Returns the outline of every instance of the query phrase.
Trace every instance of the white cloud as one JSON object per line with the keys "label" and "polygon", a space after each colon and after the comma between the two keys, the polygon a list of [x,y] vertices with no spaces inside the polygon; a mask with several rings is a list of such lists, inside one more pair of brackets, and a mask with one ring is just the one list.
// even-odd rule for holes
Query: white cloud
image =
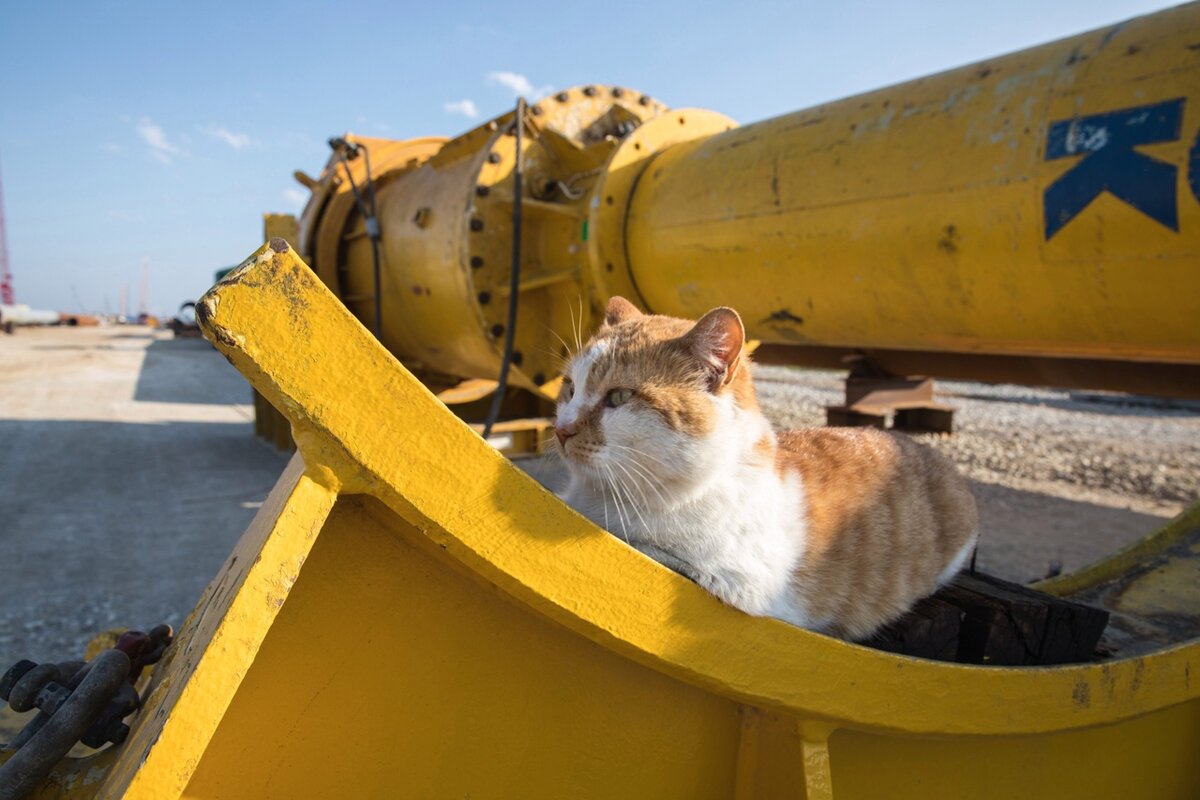
{"label": "white cloud", "polygon": [[444,103],[443,108],[446,113],[459,114],[463,115],[469,118],[475,118],[478,114],[478,110],[474,102],[468,98],[463,100]]}
{"label": "white cloud", "polygon": [[162,128],[147,117],[142,117],[134,127],[137,133],[150,148],[150,155],[161,163],[168,164],[173,163],[173,156],[180,154],[179,148],[170,142]]}
{"label": "white cloud", "polygon": [[308,192],[296,187],[290,187],[285,189],[281,193],[285,201],[293,208],[299,210],[306,204],[310,196]]}
{"label": "white cloud", "polygon": [[109,142],[101,145],[101,148],[106,152],[113,154],[117,154],[122,152],[122,148],[118,145],[114,143]]}
{"label": "white cloud", "polygon": [[515,96],[524,96],[530,100],[536,100],[550,93],[554,88],[548,85],[535,87],[527,77],[521,74],[508,71],[495,71],[487,73],[486,78],[489,83],[496,84],[510,89]]}
{"label": "white cloud", "polygon": [[251,143],[250,137],[245,134],[232,132],[222,126],[210,125],[204,130],[210,137],[223,142],[235,150],[239,150],[245,147]]}

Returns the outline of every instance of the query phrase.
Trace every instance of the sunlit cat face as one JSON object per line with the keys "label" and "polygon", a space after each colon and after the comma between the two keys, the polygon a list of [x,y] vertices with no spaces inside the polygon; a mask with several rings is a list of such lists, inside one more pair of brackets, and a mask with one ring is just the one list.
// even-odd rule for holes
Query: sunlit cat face
{"label": "sunlit cat face", "polygon": [[610,300],[605,324],[567,365],[557,407],[556,436],[570,470],[594,482],[642,487],[643,492],[679,487],[702,478],[719,454],[711,442],[719,423],[722,405],[732,403],[731,375],[735,371],[742,344],[741,321],[728,309],[716,309],[698,323],[669,317],[644,315],[621,297]]}

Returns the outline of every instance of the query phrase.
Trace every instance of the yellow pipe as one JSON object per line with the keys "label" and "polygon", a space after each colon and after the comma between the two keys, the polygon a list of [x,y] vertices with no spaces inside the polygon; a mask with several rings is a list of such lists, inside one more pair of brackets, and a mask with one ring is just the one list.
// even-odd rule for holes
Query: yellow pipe
{"label": "yellow pipe", "polygon": [[[1195,396],[1200,390],[1200,272],[1200,58],[1200,5],[1191,4],[1106,29],[741,128],[712,110],[674,109],[623,87],[587,86],[563,91],[531,106],[522,146],[525,174],[522,275],[513,384],[548,396],[563,353],[596,323],[608,296],[625,293],[655,312],[695,317],[714,305],[735,305],[764,345],[762,358],[835,367],[846,353],[865,351],[891,371]],[[455,138],[396,141],[347,137],[371,151],[382,235],[384,344],[437,390],[461,378],[496,378],[506,332],[516,151],[511,112]],[[362,322],[372,325],[374,300],[371,247],[342,165],[331,159],[320,179],[300,178],[314,193],[300,223],[300,251]],[[349,165],[360,188],[366,181],[364,158]]]}
{"label": "yellow pipe", "polygon": [[1066,358],[1115,359],[1194,365],[1200,363],[1200,89],[1200,5],[1192,4],[1069,39],[671,147],[648,163],[631,198],[623,233],[630,275],[645,305],[656,312],[694,318],[717,304],[737,307],[754,336],[769,343]]}

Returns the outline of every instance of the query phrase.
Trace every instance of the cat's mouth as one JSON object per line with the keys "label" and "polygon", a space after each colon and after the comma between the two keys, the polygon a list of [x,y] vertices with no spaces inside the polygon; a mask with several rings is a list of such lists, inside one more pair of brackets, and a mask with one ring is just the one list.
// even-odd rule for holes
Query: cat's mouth
{"label": "cat's mouth", "polygon": [[591,460],[597,454],[597,450],[569,442],[561,446],[563,454],[570,460],[585,463]]}
{"label": "cat's mouth", "polygon": [[576,442],[571,439],[564,443],[560,443],[560,449],[564,457],[568,462],[572,462],[581,466],[591,466],[593,461],[600,454],[600,448]]}

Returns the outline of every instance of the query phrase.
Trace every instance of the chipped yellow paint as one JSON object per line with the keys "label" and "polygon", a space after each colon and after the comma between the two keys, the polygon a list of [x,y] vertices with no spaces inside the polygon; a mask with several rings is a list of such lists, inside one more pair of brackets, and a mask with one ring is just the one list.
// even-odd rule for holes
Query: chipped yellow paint
{"label": "chipped yellow paint", "polygon": [[1147,615],[1163,614],[1185,616],[1196,614],[1200,606],[1200,559],[1182,558],[1169,561],[1161,566],[1139,577],[1125,586],[1116,602],[1116,610],[1128,613]]}
{"label": "chipped yellow paint", "polygon": [[339,796],[813,798],[1196,796],[1200,787],[1194,756],[1200,737],[1200,645],[1193,641],[1137,659],[1052,669],[979,668],[921,661],[869,650],[736,611],[586,522],[486,445],[384,350],[282,241],[261,250],[201,300],[197,316],[210,339],[293,424],[300,452],[180,633],[177,644],[155,674],[155,688],[98,797],[314,797]]}

